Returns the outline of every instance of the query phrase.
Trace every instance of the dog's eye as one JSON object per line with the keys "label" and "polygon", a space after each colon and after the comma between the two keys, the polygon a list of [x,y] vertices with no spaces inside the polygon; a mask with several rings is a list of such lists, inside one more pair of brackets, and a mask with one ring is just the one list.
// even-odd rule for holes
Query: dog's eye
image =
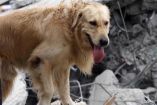
{"label": "dog's eye", "polygon": [[96,21],[90,21],[89,23],[94,26],[98,25],[97,24]]}
{"label": "dog's eye", "polygon": [[107,26],[109,22],[107,20],[106,22],[105,20],[104,25]]}

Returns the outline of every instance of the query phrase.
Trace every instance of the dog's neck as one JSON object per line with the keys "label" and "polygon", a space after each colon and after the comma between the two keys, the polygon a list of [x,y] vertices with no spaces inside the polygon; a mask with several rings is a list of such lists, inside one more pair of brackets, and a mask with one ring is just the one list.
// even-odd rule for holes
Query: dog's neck
{"label": "dog's neck", "polygon": [[74,56],[73,60],[75,65],[77,65],[84,74],[91,74],[91,70],[94,62],[93,60],[93,56],[92,51],[80,50],[76,48],[78,47],[75,47],[71,52],[73,56],[74,54]]}
{"label": "dog's neck", "polygon": [[72,40],[73,45],[71,47],[71,52],[74,56],[76,58],[73,58],[75,63],[75,65],[77,65],[80,69],[81,70],[86,74],[91,74],[91,70],[94,62],[93,59],[93,55],[91,46],[87,45],[87,42],[79,36],[81,36],[80,30],[81,32],[81,27],[78,26],[78,27],[74,29],[72,35],[73,33],[73,42]]}
{"label": "dog's neck", "polygon": [[[94,61],[93,59],[93,55],[91,46],[88,45],[90,44],[86,44],[89,42],[85,42],[87,41],[83,39],[81,35],[82,34],[81,31],[81,26],[78,25],[77,27],[73,28],[71,27],[71,33],[73,37],[72,36],[72,41],[73,45],[71,46],[71,50],[73,51],[71,51],[75,58],[74,59],[75,64],[80,68],[80,70],[86,74],[91,74],[91,70],[93,66]],[[78,13],[80,9],[85,8],[83,7],[87,4],[82,4],[84,5],[76,5],[74,6],[70,9],[68,15],[69,13],[69,19],[66,21],[71,20],[70,23],[70,27],[71,25],[72,26],[74,21],[76,17],[75,17]]]}
{"label": "dog's neck", "polygon": [[[70,49],[69,53],[72,55],[73,55],[74,58],[69,58],[73,60],[72,64],[76,64],[80,69],[80,70],[86,74],[91,74],[91,70],[93,65],[93,56],[91,47],[87,46],[86,43],[86,42],[81,41],[81,38],[79,38],[81,34],[80,32],[81,28],[81,27],[78,26],[77,28],[73,29],[72,30],[72,25],[75,17],[77,13],[78,13],[80,8],[82,8],[81,6],[77,6],[77,5],[70,8],[65,7],[61,7],[54,11],[52,11],[52,19],[51,17],[49,18],[48,16],[49,21],[53,20],[53,21],[57,22],[54,24],[62,24],[62,29],[66,30],[66,33],[63,33],[61,37],[65,37],[62,39],[65,39],[66,43],[69,45]],[[49,26],[43,26],[46,28]],[[62,14],[63,15],[58,15],[58,14]]]}

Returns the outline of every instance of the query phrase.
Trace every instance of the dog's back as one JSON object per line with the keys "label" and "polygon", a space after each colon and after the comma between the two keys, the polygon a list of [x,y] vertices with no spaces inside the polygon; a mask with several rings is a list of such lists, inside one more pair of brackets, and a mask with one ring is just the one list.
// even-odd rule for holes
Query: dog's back
{"label": "dog's back", "polygon": [[0,57],[3,59],[5,59],[15,63],[19,66],[25,62],[29,57],[34,48],[42,41],[39,31],[37,31],[36,26],[35,22],[38,21],[38,17],[36,16],[35,11],[30,11],[32,10],[27,11],[23,11],[21,10],[14,13],[9,14],[5,16],[0,17]]}
{"label": "dog's back", "polygon": [[39,45],[42,40],[42,39],[38,30],[37,32],[36,29],[35,22],[38,21],[37,16],[35,16],[40,14],[35,14],[35,11],[30,11],[32,10],[27,11],[23,10],[19,10],[21,11],[16,11],[12,13],[0,17],[0,58],[1,62],[0,69],[0,75],[2,90],[2,98],[3,102],[5,98],[8,94],[12,86],[13,81],[16,75],[16,72],[14,68],[15,66],[19,67],[23,67],[26,66],[27,60],[31,54],[34,49]]}

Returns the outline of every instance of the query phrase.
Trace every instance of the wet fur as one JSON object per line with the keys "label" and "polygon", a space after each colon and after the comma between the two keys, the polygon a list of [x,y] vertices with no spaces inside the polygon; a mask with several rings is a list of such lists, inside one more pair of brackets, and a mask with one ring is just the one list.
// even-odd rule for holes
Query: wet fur
{"label": "wet fur", "polygon": [[[81,20],[79,16],[79,12],[87,6],[92,4],[84,3],[75,3],[69,6],[61,5],[51,8],[36,8],[24,10],[17,10],[7,15],[0,17],[0,56],[1,66],[0,70],[1,74],[0,76],[2,85],[2,98],[3,102],[8,95],[11,89],[14,79],[16,75],[15,67],[19,68],[25,68],[25,72],[26,72],[31,76],[34,88],[38,91],[38,95],[39,101],[38,105],[49,105],[52,97],[57,90],[61,98],[63,105],[76,105],[71,99],[69,92],[69,72],[70,72],[69,68],[73,65],[77,65],[83,73],[87,74],[91,74],[91,69],[94,62],[93,59],[92,48],[87,38],[88,37],[83,36],[81,30]],[[78,103],[77,105],[83,105],[85,104]]]}

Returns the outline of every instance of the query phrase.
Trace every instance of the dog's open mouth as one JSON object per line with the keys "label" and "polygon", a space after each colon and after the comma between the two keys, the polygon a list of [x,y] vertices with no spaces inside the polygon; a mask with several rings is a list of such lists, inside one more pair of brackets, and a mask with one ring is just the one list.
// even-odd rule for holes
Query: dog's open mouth
{"label": "dog's open mouth", "polygon": [[89,34],[86,33],[86,35],[89,41],[91,46],[92,46],[93,50],[93,54],[94,60],[95,63],[99,63],[103,61],[102,60],[106,57],[105,56],[104,48],[98,45],[95,45],[92,40]]}

